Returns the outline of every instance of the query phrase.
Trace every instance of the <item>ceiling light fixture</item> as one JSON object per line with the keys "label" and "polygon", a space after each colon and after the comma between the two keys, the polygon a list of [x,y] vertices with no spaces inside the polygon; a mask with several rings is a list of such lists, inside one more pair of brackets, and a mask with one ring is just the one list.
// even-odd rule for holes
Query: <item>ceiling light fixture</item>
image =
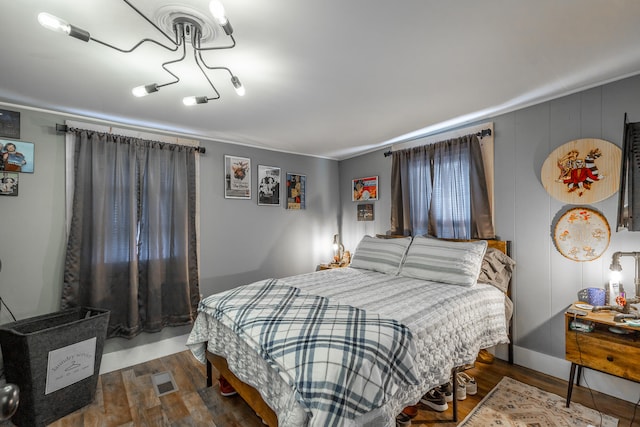
{"label": "ceiling light fixture", "polygon": [[173,80],[162,84],[154,83],[139,86],[132,89],[132,94],[137,97],[142,97],[157,92],[162,88],[179,82],[180,78],[166,67],[170,65],[180,62],[186,58],[187,50],[186,44],[191,43],[196,64],[215,94],[211,96],[190,96],[183,98],[183,104],[188,106],[207,103],[211,100],[220,99],[220,94],[212,82],[205,70],[219,70],[227,72],[230,76],[230,80],[238,96],[244,96],[245,89],[238,77],[233,74],[228,67],[214,67],[207,65],[201,52],[232,48],[236,45],[232,27],[226,15],[223,5],[218,0],[212,0],[209,5],[210,12],[216,22],[231,40],[231,45],[202,47],[203,34],[202,21],[195,16],[191,16],[187,13],[176,13],[172,21],[173,37],[169,35],[127,0],[122,0],[130,7],[170,41],[170,45],[146,37],[129,49],[123,49],[92,37],[89,32],[52,15],[44,12],[38,15],[38,21],[44,27],[53,31],[65,34],[86,42],[92,41],[123,53],[130,53],[146,42],[150,42],[170,51],[176,52],[182,47],[182,55],[177,59],[165,62],[161,65],[164,70],[173,77]]}

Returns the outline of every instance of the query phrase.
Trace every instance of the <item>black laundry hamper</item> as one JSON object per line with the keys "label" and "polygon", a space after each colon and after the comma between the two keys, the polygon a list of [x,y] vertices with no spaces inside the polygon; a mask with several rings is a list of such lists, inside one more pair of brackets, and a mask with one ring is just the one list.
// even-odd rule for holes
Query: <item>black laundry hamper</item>
{"label": "black laundry hamper", "polygon": [[20,389],[19,406],[11,421],[18,426],[44,426],[92,402],[95,397],[102,355],[109,319],[109,311],[90,307],[79,307],[14,322],[0,326],[0,342],[4,363],[6,382],[18,385]]}

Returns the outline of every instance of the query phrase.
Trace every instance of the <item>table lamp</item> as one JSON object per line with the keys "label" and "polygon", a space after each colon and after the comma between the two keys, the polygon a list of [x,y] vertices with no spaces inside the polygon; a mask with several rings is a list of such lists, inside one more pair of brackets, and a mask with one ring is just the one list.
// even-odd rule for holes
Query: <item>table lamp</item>
{"label": "table lamp", "polygon": [[342,259],[342,258],[344,251],[344,247],[339,241],[339,234],[334,234],[333,241],[334,262],[339,263]]}

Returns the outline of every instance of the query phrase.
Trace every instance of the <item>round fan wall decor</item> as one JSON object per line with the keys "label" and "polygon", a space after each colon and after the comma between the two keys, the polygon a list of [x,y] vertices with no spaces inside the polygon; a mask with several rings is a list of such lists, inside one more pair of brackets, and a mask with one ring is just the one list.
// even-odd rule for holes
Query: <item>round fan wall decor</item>
{"label": "round fan wall decor", "polygon": [[561,254],[567,258],[572,260],[581,262],[594,260],[600,257],[608,247],[610,240],[610,229],[607,219],[600,213],[592,209],[584,207],[577,207],[569,210],[562,215],[556,223],[553,237],[556,247]]}
{"label": "round fan wall decor", "polygon": [[546,191],[557,200],[574,205],[592,204],[612,196],[619,188],[621,160],[621,149],[613,143],[600,139],[586,138],[567,142],[553,151],[546,159],[541,170],[541,181]]}

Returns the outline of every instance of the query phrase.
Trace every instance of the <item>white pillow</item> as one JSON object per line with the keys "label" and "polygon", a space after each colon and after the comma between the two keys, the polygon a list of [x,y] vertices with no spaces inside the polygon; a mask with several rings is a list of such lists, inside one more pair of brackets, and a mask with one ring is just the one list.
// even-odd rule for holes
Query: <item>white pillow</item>
{"label": "white pillow", "polygon": [[468,286],[473,286],[477,281],[488,242],[482,240],[470,242],[455,242],[420,236],[416,236],[410,246],[400,272],[402,276],[410,277],[444,283]]}
{"label": "white pillow", "polygon": [[411,242],[411,237],[393,238],[385,239],[368,236],[364,236],[358,245],[352,258],[350,266],[356,268],[365,269],[392,274],[398,274],[399,269],[408,248]]}

